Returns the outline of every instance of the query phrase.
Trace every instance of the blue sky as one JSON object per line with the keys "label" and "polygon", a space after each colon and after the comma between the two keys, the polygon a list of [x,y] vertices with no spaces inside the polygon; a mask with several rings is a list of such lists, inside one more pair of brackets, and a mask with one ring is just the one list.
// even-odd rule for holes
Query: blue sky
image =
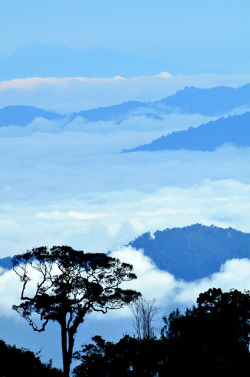
{"label": "blue sky", "polygon": [[177,62],[200,66],[204,64],[204,69],[214,68],[231,70],[235,68],[239,74],[241,69],[246,73],[250,52],[249,42],[250,38],[249,18],[250,12],[250,2],[246,0],[221,0],[217,1],[183,0],[176,1],[162,0],[125,0],[92,0],[91,2],[83,0],[39,1],[30,0],[22,1],[12,0],[1,5],[0,30],[2,37],[0,41],[0,55],[7,54],[33,41],[37,41],[47,44],[53,44],[58,43],[79,51],[83,51],[93,47],[106,48],[146,57],[163,57]]}

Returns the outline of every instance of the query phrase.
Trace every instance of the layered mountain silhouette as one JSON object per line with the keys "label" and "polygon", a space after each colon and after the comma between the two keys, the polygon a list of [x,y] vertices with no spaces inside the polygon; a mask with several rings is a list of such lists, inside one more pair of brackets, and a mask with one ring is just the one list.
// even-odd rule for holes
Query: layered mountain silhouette
{"label": "layered mountain silhouette", "polygon": [[224,229],[216,226],[206,226],[199,224],[195,224],[187,227],[179,228],[166,229],[162,231],[157,231],[152,235],[148,232],[143,234],[127,245],[131,246],[137,249],[144,249],[144,254],[152,259],[158,268],[168,271],[177,278],[189,281],[203,278],[219,271],[220,267],[228,260],[236,258],[246,258],[250,259],[250,234],[241,232],[231,228]]}
{"label": "layered mountain silhouette", "polygon": [[[104,121],[112,121],[118,124],[132,116],[138,116],[143,115],[147,117],[159,120],[165,115],[177,112],[184,114],[193,114],[198,113],[202,115],[217,116],[222,116],[238,108],[246,109],[250,108],[250,83],[239,88],[221,87],[216,87],[209,89],[202,89],[191,87],[187,87],[183,90],[179,91],[173,95],[159,101],[148,102],[134,101],[129,101],[118,105],[96,108],[78,112],[66,115],[69,122],[80,116],[89,122]],[[29,123],[37,117],[42,117],[48,119],[60,119],[63,115],[51,111],[47,111],[30,106],[10,106],[0,109],[0,126],[6,126],[12,124],[21,125],[25,125]]]}
{"label": "layered mountain silhouette", "polygon": [[142,145],[123,152],[153,151],[168,150],[189,150],[212,151],[226,144],[231,144],[237,147],[250,147],[250,111],[241,115],[231,116],[226,118],[222,118],[202,125],[196,128],[191,127],[187,130],[183,131],[174,132],[166,136],[163,136],[155,140],[148,144]]}
{"label": "layered mountain silhouette", "polygon": [[193,69],[162,59],[143,58],[106,49],[94,48],[84,52],[78,52],[64,46],[58,44],[54,45],[47,45],[37,42],[33,42],[15,51],[10,56],[0,57],[0,81],[9,80],[16,78],[39,77],[77,77],[81,76],[86,77],[106,77],[123,76],[127,78],[144,75],[153,75],[165,71],[175,74],[182,72],[187,74],[198,73]]}
{"label": "layered mountain silhouette", "polygon": [[132,116],[144,115],[150,117],[155,117],[159,119],[163,116],[175,112],[186,114],[197,114],[212,116],[219,116],[230,112],[237,108],[250,108],[250,84],[248,84],[237,88],[225,87],[216,87],[207,89],[203,89],[192,87],[187,87],[170,96],[159,101],[148,102],[134,101],[123,102],[122,104],[82,111],[72,114],[71,119],[78,117],[82,117],[88,121],[114,121],[118,123]]}
{"label": "layered mountain silhouette", "polygon": [[8,106],[0,109],[0,127],[12,125],[25,126],[31,122],[36,118],[42,117],[48,120],[58,120],[63,118],[64,116],[60,114],[53,112],[48,111],[31,106]]}

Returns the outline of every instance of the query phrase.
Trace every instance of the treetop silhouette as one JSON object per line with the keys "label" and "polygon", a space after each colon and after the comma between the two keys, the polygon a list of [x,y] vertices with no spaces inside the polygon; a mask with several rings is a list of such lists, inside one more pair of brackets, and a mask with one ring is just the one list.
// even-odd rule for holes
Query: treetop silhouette
{"label": "treetop silhouette", "polygon": [[[13,268],[22,282],[21,299],[21,304],[12,306],[32,327],[36,331],[44,331],[49,321],[57,321],[61,327],[61,335],[64,375],[69,376],[75,337],[79,325],[83,322],[86,315],[94,311],[105,313],[109,310],[119,309],[128,304],[139,297],[140,293],[133,290],[120,288],[121,283],[136,279],[132,265],[124,263],[117,259],[101,253],[87,253],[75,250],[68,246],[55,246],[50,249],[46,247],[39,247],[13,258]],[[38,324],[35,317],[39,317]]]}

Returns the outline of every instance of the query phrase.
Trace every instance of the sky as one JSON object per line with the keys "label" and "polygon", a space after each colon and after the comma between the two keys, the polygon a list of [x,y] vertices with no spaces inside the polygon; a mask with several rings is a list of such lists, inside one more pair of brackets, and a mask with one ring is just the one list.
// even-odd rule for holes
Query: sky
{"label": "sky", "polygon": [[[229,113],[212,116],[179,113],[178,109],[160,119],[149,118],[145,112],[129,115],[120,123],[112,121],[87,122],[79,117],[70,122],[54,121],[38,118],[23,128],[13,124],[0,129],[0,258],[17,254],[37,246],[69,245],[77,249],[94,252],[111,251],[113,255],[134,265],[138,276],[136,287],[148,299],[156,298],[160,316],[179,306],[184,307],[193,304],[198,294],[210,287],[249,289],[249,260],[230,260],[211,276],[192,282],[179,281],[173,276],[156,268],[153,261],[145,257],[142,250],[136,251],[124,246],[143,233],[190,225],[197,223],[233,228],[250,233],[250,148],[237,148],[232,145],[224,145],[212,152],[178,150],[122,154],[121,150],[147,143],[163,135],[201,125],[222,116],[226,117],[250,109],[235,108]],[[126,78],[122,77],[91,78],[81,77],[44,78],[30,77],[0,82],[0,107],[19,105],[32,106],[67,114],[83,110],[118,104],[128,100],[157,101],[189,86],[209,88],[221,85],[235,87],[250,83],[249,61],[250,57],[250,2],[243,0],[180,0],[176,1],[148,0],[91,0],[10,1],[1,3],[0,24],[0,55],[8,55],[32,42],[40,42],[46,45],[62,45],[77,51],[85,51],[92,48],[103,48],[147,58],[163,58],[183,65],[197,67],[200,74],[195,75],[163,73]],[[47,338],[25,330],[27,325],[10,308],[19,299],[18,282],[11,271],[0,271],[0,323],[1,335],[8,342],[40,351],[40,341],[44,348],[43,360],[48,361],[55,350],[50,348],[46,351]],[[106,322],[94,320],[86,321],[85,332],[89,337],[95,335],[94,331],[103,331],[107,337],[112,323],[116,322],[117,335],[124,334],[129,320],[131,326],[131,313],[125,312],[108,316]],[[62,362],[57,354],[58,365]]]}
{"label": "sky", "polygon": [[78,51],[84,51],[94,47],[110,49],[144,57],[163,57],[172,61],[202,68],[207,71],[213,69],[229,71],[233,73],[247,73],[248,68],[247,61],[250,55],[249,46],[250,33],[249,24],[250,5],[248,0],[222,0],[218,1],[180,0],[176,1],[168,0],[129,0],[125,1],[119,0],[94,0],[90,2],[84,0],[62,1],[54,0],[53,2],[46,0],[42,2],[27,0],[20,2],[16,0],[11,0],[1,5],[0,26],[0,55],[9,54],[15,50],[34,41],[41,42],[45,44],[60,44]]}

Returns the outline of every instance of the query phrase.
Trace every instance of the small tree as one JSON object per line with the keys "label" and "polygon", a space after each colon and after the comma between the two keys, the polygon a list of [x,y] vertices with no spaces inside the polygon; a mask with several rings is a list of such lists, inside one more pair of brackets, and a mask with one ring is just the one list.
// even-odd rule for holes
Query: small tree
{"label": "small tree", "polygon": [[[93,311],[105,313],[110,309],[118,309],[138,298],[141,294],[132,290],[125,290],[120,288],[121,283],[135,279],[136,275],[132,272],[133,268],[130,264],[122,263],[117,259],[101,253],[85,253],[81,251],[77,251],[68,246],[55,246],[50,249],[46,247],[40,247],[13,257],[13,268],[22,282],[21,300],[24,301],[19,305],[14,305],[13,309],[25,318],[35,331],[44,331],[48,322],[53,321],[58,322],[61,328],[61,339],[64,375],[69,376],[75,337],[78,327],[84,320],[85,316]],[[33,314],[39,314],[39,326]]]}
{"label": "small tree", "polygon": [[134,316],[133,326],[136,332],[136,335],[139,340],[144,339],[148,339],[152,338],[155,334],[154,333],[154,329],[152,325],[153,320],[158,311],[156,307],[155,306],[155,300],[147,300],[143,297],[139,297],[136,301],[134,301],[130,304],[130,308]]}

